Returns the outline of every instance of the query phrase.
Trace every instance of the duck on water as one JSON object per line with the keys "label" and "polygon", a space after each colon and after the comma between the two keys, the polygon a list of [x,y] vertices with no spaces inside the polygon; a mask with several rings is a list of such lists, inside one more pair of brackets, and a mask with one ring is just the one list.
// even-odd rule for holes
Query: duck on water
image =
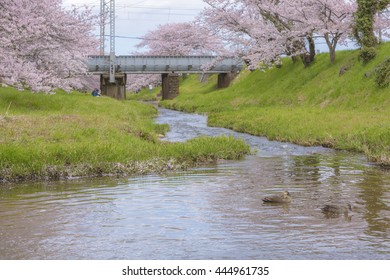
{"label": "duck on water", "polygon": [[352,208],[351,204],[348,203],[347,205],[343,206],[327,204],[321,208],[321,212],[326,216],[329,217],[338,216],[341,214],[343,214],[345,216],[349,216],[352,212]]}
{"label": "duck on water", "polygon": [[[338,217],[339,215],[343,215],[346,217],[350,217],[352,212],[352,208],[351,204],[348,203],[347,205],[341,205],[327,204],[322,207],[321,208],[321,212],[328,218]],[[272,204],[286,204],[291,202],[292,198],[289,192],[284,190],[283,194],[279,195],[274,195],[265,197],[261,200],[265,203]]]}
{"label": "duck on water", "polygon": [[282,195],[276,195],[265,197],[261,200],[265,203],[277,203],[279,204],[290,203],[292,200],[290,193],[288,191],[284,191]]}

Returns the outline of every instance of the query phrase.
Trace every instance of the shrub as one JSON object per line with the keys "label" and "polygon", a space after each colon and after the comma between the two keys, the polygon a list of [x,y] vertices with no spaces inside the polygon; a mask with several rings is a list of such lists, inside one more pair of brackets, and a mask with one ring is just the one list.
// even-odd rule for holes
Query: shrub
{"label": "shrub", "polygon": [[378,65],[375,69],[375,81],[378,87],[383,88],[388,87],[390,83],[390,58],[387,58],[385,61]]}
{"label": "shrub", "polygon": [[373,47],[363,47],[360,52],[359,58],[366,64],[367,63],[372,60],[376,57],[376,49]]}

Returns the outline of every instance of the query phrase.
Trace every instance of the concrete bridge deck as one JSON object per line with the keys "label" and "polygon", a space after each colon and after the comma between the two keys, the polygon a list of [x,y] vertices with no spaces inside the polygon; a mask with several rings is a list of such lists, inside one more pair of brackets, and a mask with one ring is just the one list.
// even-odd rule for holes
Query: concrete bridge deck
{"label": "concrete bridge deck", "polygon": [[[162,99],[171,99],[179,94],[178,74],[207,73],[218,73],[218,88],[227,87],[230,83],[234,74],[241,70],[243,66],[242,60],[227,57],[221,58],[213,56],[116,56],[114,60],[109,56],[89,56],[87,62],[88,72],[92,74],[100,75],[100,87],[103,94],[119,99],[125,99],[126,90],[127,74],[162,74]],[[208,68],[207,65],[213,65]]]}
{"label": "concrete bridge deck", "polygon": [[[218,58],[214,56],[117,56],[115,59],[115,73],[136,74],[147,74],[180,73],[228,73],[242,70],[243,63],[239,59],[226,57],[227,58]],[[100,74],[110,73],[110,56],[89,56],[87,64],[89,73]],[[215,62],[210,69],[205,69],[205,65]]]}

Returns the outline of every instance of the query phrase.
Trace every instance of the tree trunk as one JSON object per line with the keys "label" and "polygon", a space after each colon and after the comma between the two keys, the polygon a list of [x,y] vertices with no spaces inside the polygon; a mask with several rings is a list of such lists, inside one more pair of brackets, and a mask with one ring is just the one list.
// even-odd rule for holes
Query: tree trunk
{"label": "tree trunk", "polygon": [[308,35],[306,38],[308,42],[309,47],[309,51],[301,55],[301,59],[306,68],[307,67],[314,61],[316,53],[315,47],[315,43],[313,38],[312,35]]}
{"label": "tree trunk", "polygon": [[301,54],[301,60],[305,67],[311,66],[310,65],[312,62],[311,57],[309,53],[308,53]]}
{"label": "tree trunk", "polygon": [[295,55],[293,56],[291,56],[292,62],[295,64],[299,59],[299,57]]}
{"label": "tree trunk", "polygon": [[324,36],[326,42],[329,49],[330,58],[330,62],[333,63],[335,62],[336,54],[336,47],[339,39],[342,34],[336,34],[332,40],[327,32]]}
{"label": "tree trunk", "polygon": [[314,61],[316,53],[315,47],[315,43],[313,38],[312,35],[308,36],[307,38],[309,45],[310,60],[311,62]]}
{"label": "tree trunk", "polygon": [[335,62],[336,55],[336,51],[335,48],[332,47],[329,51],[330,51],[330,62],[333,63]]}

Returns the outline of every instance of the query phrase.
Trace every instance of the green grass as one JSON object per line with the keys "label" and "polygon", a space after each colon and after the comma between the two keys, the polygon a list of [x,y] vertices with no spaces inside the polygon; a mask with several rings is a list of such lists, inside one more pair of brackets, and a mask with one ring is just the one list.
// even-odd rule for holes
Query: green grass
{"label": "green grass", "polygon": [[153,101],[157,101],[158,99],[158,94],[160,93],[161,89],[161,87],[156,87],[158,88],[153,88],[152,93],[149,92],[151,91],[147,88],[143,88],[140,92],[136,93],[133,92],[129,93],[126,94],[126,98],[127,100],[140,101],[147,101],[145,102]]}
{"label": "green grass", "polygon": [[166,133],[168,126],[153,123],[158,111],[152,106],[133,101],[119,101],[106,97],[95,98],[88,95],[75,92],[69,94],[60,91],[55,95],[35,94],[27,91],[21,92],[9,87],[0,89],[0,181],[59,179],[71,177],[156,172],[168,169],[182,168],[223,158],[228,159],[237,159],[249,152],[248,146],[241,141],[226,137],[194,139],[185,143],[168,143],[159,140],[159,135]]}
{"label": "green grass", "polygon": [[[265,136],[271,139],[291,142],[303,145],[321,145],[334,148],[363,152],[368,156],[369,160],[390,165],[390,88],[380,88],[375,85],[374,68],[390,56],[390,43],[382,45],[375,60],[365,65],[358,61],[358,51],[342,51],[337,53],[336,62],[330,65],[328,54],[324,53],[317,56],[315,61],[309,68],[304,68],[302,63],[294,63],[289,59],[284,59],[283,67],[271,69],[265,72],[259,71],[242,71],[229,88],[217,90],[215,86],[217,77],[213,75],[206,84],[199,83],[197,76],[192,76],[183,81],[180,90],[180,95],[174,100],[160,102],[163,106],[184,111],[208,113],[210,125],[227,127],[238,131]],[[340,75],[340,68],[348,69],[344,74]]]}

